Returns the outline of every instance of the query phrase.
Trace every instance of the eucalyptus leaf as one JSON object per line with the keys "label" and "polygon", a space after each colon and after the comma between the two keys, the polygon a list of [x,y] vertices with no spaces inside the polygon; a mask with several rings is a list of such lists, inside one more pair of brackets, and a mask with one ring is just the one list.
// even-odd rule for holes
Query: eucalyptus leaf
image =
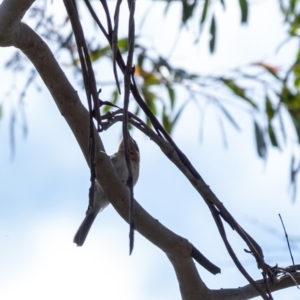
{"label": "eucalyptus leaf", "polygon": [[269,137],[271,142],[274,147],[279,147],[279,146],[276,136],[274,129],[270,121],[268,125],[268,129]]}
{"label": "eucalyptus leaf", "polygon": [[166,86],[168,93],[170,101],[171,106],[172,110],[174,108],[175,98],[175,92],[174,87],[173,89],[170,85],[166,85]]}
{"label": "eucalyptus leaf", "polygon": [[263,130],[261,128],[257,123],[254,119],[255,135],[256,142],[257,152],[260,158],[266,158],[266,155],[267,151],[265,139]]}
{"label": "eucalyptus leaf", "polygon": [[234,119],[226,108],[220,103],[218,103],[218,106],[224,115],[236,130],[240,130],[240,128],[236,121]]}
{"label": "eucalyptus leaf", "polygon": [[211,0],[205,0],[202,12],[200,23],[200,25],[202,25],[206,19],[206,15],[207,15],[208,8],[210,1]]}
{"label": "eucalyptus leaf", "polygon": [[210,27],[210,33],[211,35],[209,44],[210,52],[213,53],[214,53],[215,49],[216,39],[216,24],[215,17],[213,14]]}
{"label": "eucalyptus leaf", "polygon": [[241,13],[241,22],[242,24],[247,23],[248,17],[248,4],[247,0],[239,0],[239,2]]}

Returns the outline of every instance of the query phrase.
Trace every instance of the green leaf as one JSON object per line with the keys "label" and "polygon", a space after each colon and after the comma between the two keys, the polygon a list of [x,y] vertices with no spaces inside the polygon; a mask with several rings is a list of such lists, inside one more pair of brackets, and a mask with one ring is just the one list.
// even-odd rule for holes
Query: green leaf
{"label": "green leaf", "polygon": [[241,23],[243,24],[247,23],[248,17],[248,4],[247,0],[239,0],[239,3],[241,11]]}
{"label": "green leaf", "polygon": [[200,24],[201,25],[203,24],[206,18],[207,13],[210,0],[205,0],[204,6],[203,7],[201,19]]}
{"label": "green leaf", "polygon": [[289,106],[291,105],[292,107],[295,103],[295,94],[285,85],[284,85],[281,92],[280,97],[281,102],[282,102]]}
{"label": "green leaf", "polygon": [[134,115],[138,116],[140,111],[140,107],[138,106],[137,106],[135,111],[134,114]]}
{"label": "green leaf", "polygon": [[99,48],[94,50],[90,52],[90,58],[92,62],[93,62],[101,58],[109,53],[110,53],[111,49],[111,47],[109,46],[107,46],[103,48]]}
{"label": "green leaf", "polygon": [[159,85],[161,82],[157,75],[154,73],[144,71],[143,76],[142,76],[144,80],[144,85],[146,86],[155,85]]}
{"label": "green leaf", "polygon": [[296,4],[297,0],[290,0],[289,2],[290,6],[289,9],[290,13],[294,13],[295,11]]}
{"label": "green leaf", "polygon": [[3,114],[2,104],[1,106],[0,104],[0,120],[2,118]]}
{"label": "green leaf", "polygon": [[285,143],[286,143],[287,140],[285,128],[283,119],[281,109],[278,109],[278,114],[277,114],[279,118],[279,123],[282,135]]}
{"label": "green leaf", "polygon": [[265,100],[265,110],[268,117],[268,119],[270,122],[273,118],[275,113],[275,111],[269,97],[267,96],[269,95],[266,95]]}
{"label": "green leaf", "polygon": [[188,100],[184,102],[177,112],[173,120],[173,128],[174,126],[178,120],[186,105],[188,104],[189,100]]}
{"label": "green leaf", "polygon": [[226,8],[224,0],[220,0],[220,1],[222,5],[224,10],[226,9]]}
{"label": "green leaf", "polygon": [[238,96],[244,99],[245,100],[255,108],[257,108],[257,106],[253,100],[246,96],[245,91],[245,89],[244,89],[239,86],[231,79],[220,78],[221,81],[231,90]]}
{"label": "green leaf", "polygon": [[275,77],[276,79],[281,80],[279,76],[278,77],[279,69],[279,68],[275,66],[262,62],[256,62],[251,65],[261,67],[265,69],[268,73]]}
{"label": "green leaf", "polygon": [[255,131],[255,136],[256,142],[257,152],[259,156],[259,157],[264,158],[266,157],[266,153],[267,147],[266,149],[266,144],[263,131],[259,126],[256,121],[254,121]]}
{"label": "green leaf", "polygon": [[189,74],[187,78],[191,80],[198,79],[199,77],[199,75],[195,74],[190,74],[190,76]]}
{"label": "green leaf", "polygon": [[292,155],[291,161],[290,174],[290,178],[292,183],[296,182],[295,181],[295,174],[294,170],[295,158],[293,154]]}
{"label": "green leaf", "polygon": [[228,146],[227,138],[223,122],[221,118],[219,116],[218,118],[219,124],[222,135],[224,147],[227,148]]}
{"label": "green leaf", "polygon": [[300,77],[298,76],[296,77],[295,78],[294,83],[295,87],[300,88]]}
{"label": "green leaf", "polygon": [[215,49],[216,35],[216,24],[214,15],[213,14],[211,22],[210,31],[211,36],[209,44],[211,54],[212,53],[213,53]]}
{"label": "green leaf", "polygon": [[137,60],[138,66],[142,67],[143,65],[144,60],[146,56],[145,53],[145,51],[142,51],[138,56]]}
{"label": "green leaf", "polygon": [[170,4],[172,0],[166,0],[167,4],[165,8],[164,13],[166,15],[168,11]]}
{"label": "green leaf", "polygon": [[174,108],[175,98],[175,91],[170,85],[166,85],[166,87],[168,91],[170,101],[171,105],[172,110]]}
{"label": "green leaf", "polygon": [[126,36],[125,38],[119,39],[117,44],[119,48],[121,53],[127,51],[128,49],[128,39]]}
{"label": "green leaf", "polygon": [[188,3],[188,1],[182,1],[182,6],[183,4],[182,11],[182,23],[185,24],[192,16],[198,0],[193,0],[195,1],[191,4]]}
{"label": "green leaf", "polygon": [[297,189],[297,178],[299,174],[300,168],[300,161],[296,166],[296,159],[293,153],[292,155],[290,169],[290,176],[291,184],[293,191],[293,201],[295,201]]}
{"label": "green leaf", "polygon": [[298,139],[298,144],[300,141],[300,122],[299,117],[298,119],[295,115],[291,114],[290,115],[292,120],[294,124]]}
{"label": "green leaf", "polygon": [[172,130],[173,126],[173,124],[170,120],[168,114],[166,112],[166,108],[164,105],[162,115],[162,123],[165,130],[170,134]]}
{"label": "green leaf", "polygon": [[268,124],[268,131],[270,139],[271,142],[274,147],[279,147],[279,146],[276,136],[274,129],[270,121]]}
{"label": "green leaf", "polygon": [[118,89],[115,89],[112,94],[113,98],[112,96],[112,101],[110,101],[114,104],[116,104],[119,96],[119,92]]}
{"label": "green leaf", "polygon": [[157,97],[156,95],[147,88],[145,87],[142,88],[142,93],[145,100],[150,109],[153,113],[155,115],[157,114],[157,110],[155,104],[155,100]]}
{"label": "green leaf", "polygon": [[173,69],[170,65],[166,59],[161,56],[159,56],[157,63],[157,68],[155,69],[159,69],[161,66],[165,66],[169,71],[170,73]]}
{"label": "green leaf", "polygon": [[184,79],[189,78],[189,77],[188,73],[183,69],[177,68],[173,70],[174,81],[177,82],[182,82]]}
{"label": "green leaf", "polygon": [[240,129],[239,125],[238,125],[234,119],[228,111],[223,105],[220,104],[222,103],[217,103],[218,106],[221,110],[224,115],[232,125],[232,126],[236,128],[235,129],[239,131]]}
{"label": "green leaf", "polygon": [[152,127],[152,124],[149,118],[147,116],[146,121],[147,126]]}
{"label": "green leaf", "polygon": [[[90,52],[90,58],[92,62],[93,62],[101,58],[106,55],[110,54],[111,52],[111,46],[109,45],[106,46],[101,48],[98,48]],[[127,51],[128,49],[128,38],[126,37],[124,38],[119,39],[117,44],[119,48],[121,53],[123,53]],[[77,59],[73,61],[75,62],[73,63],[78,63],[79,60]]]}

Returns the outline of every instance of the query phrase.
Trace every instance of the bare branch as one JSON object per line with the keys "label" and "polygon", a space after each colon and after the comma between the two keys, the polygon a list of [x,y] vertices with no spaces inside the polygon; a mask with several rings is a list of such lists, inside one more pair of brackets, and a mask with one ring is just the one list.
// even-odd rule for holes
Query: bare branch
{"label": "bare branch", "polygon": [[[73,132],[90,168],[95,163],[97,180],[114,207],[123,219],[129,223],[133,222],[127,212],[131,206],[135,217],[135,227],[142,235],[166,253],[174,268],[179,282],[182,298],[187,300],[206,299],[246,299],[259,295],[266,299],[272,299],[270,292],[300,283],[297,265],[293,269],[271,268],[265,263],[262,250],[252,237],[238,224],[209,187],[185,155],[184,155],[158,121],[140,95],[132,74],[132,52],[131,50],[126,66],[118,48],[115,53],[117,62],[121,70],[125,75],[125,102],[123,111],[117,111],[107,124],[112,125],[119,117],[127,127],[127,120],[153,139],[170,160],[180,169],[203,198],[210,210],[229,253],[237,266],[251,284],[239,289],[231,289],[212,291],[207,288],[201,279],[194,264],[192,257],[199,262],[204,261],[204,266],[217,274],[218,268],[205,260],[199,251],[187,240],[171,231],[150,215],[130,195],[128,188],[124,186],[113,167],[109,158],[105,152],[101,139],[91,119],[92,106],[90,104],[90,114],[85,108],[48,47],[34,31],[20,21],[33,1],[4,0],[0,7],[0,46],[13,46],[19,48],[33,64],[50,92],[60,111]],[[257,261],[258,267],[263,270],[263,280],[255,281],[248,275],[239,262],[227,239],[223,224],[224,219],[244,240]],[[85,41],[79,41],[80,46],[79,53],[82,59],[83,66],[88,99],[92,94],[94,101],[94,107],[98,108],[95,93],[96,89],[93,71],[87,50],[84,49]],[[129,91],[154,125],[156,133],[128,112]],[[95,158],[91,159],[89,145],[91,135],[94,142]],[[108,17],[109,34],[104,35],[109,39],[109,43],[113,45],[110,21]],[[82,31],[75,18],[73,18],[74,33]],[[131,27],[129,43],[133,48],[134,32]],[[133,23],[133,13],[131,13],[131,26]],[[68,6],[72,1],[65,0]],[[83,34],[77,38],[84,39]],[[104,6],[107,2],[101,1]]]}
{"label": "bare branch", "polygon": [[[19,28],[25,38],[19,43],[15,41],[14,46],[19,47],[35,66],[42,79],[49,90],[59,109],[69,125],[79,144],[88,164],[90,163],[88,146],[89,142],[89,113],[82,104],[79,99],[77,93],[71,85],[55,59],[47,45],[42,41],[38,35],[25,24],[20,24]],[[187,296],[183,298],[188,300],[196,299],[206,288],[200,277],[192,260],[191,256],[193,245],[183,238],[177,235],[165,227],[157,220],[151,216],[135,201],[134,209],[134,213],[136,217],[136,229],[144,236],[167,254],[176,270],[184,269],[189,279],[181,283],[181,289]],[[130,197],[127,189],[122,183],[113,167],[109,158],[105,152],[100,137],[94,127],[95,141],[95,156],[97,180],[110,200],[112,204],[124,220],[129,222],[128,213]],[[21,33],[16,32],[17,35]]]}
{"label": "bare branch", "polygon": [[[250,283],[249,285],[243,287],[230,289],[214,290],[211,291],[212,293],[210,300],[217,300],[221,298],[223,300],[242,300],[251,299],[255,297],[260,296]],[[294,286],[295,286],[295,280],[300,285],[300,273],[298,272],[291,275],[293,276],[285,275],[277,278],[274,282],[269,284],[270,291],[273,292],[277,291]],[[260,286],[261,288],[267,290],[265,285],[264,280],[256,280],[256,284]]]}

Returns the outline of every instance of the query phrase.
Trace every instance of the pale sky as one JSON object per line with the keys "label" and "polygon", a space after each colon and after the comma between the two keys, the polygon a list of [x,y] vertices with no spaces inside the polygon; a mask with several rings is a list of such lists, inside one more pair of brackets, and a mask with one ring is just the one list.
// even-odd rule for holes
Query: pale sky
{"label": "pale sky", "polygon": [[[12,105],[16,103],[18,90],[4,103],[4,116],[0,124],[0,299],[10,300],[25,299],[40,300],[80,299],[180,300],[180,294],[175,274],[164,253],[136,233],[135,247],[132,255],[128,256],[128,226],[110,206],[99,215],[83,247],[79,248],[71,241],[86,211],[89,182],[89,172],[79,148],[70,131],[40,79],[36,80],[43,90],[39,94],[34,87],[30,89],[25,100],[28,135],[22,138],[20,121],[16,129],[16,157],[11,161],[9,123]],[[221,134],[213,106],[206,110],[203,141],[200,142],[200,115],[195,106],[189,105],[174,133],[174,139],[226,207],[238,221],[262,246],[268,263],[283,266],[291,263],[278,215],[282,214],[289,237],[299,236],[299,222],[300,196],[293,205],[289,188],[290,144],[285,151],[270,150],[267,161],[258,159],[255,148],[253,128],[249,114],[233,108],[232,113],[240,123],[242,131],[238,132],[225,122],[229,147],[224,149]],[[188,239],[210,260],[222,269],[222,273],[215,276],[198,266],[201,277],[209,288],[234,288],[248,283],[238,272],[227,254],[208,210],[202,199],[184,177],[160,152],[154,143],[136,131],[132,134],[139,145],[141,153],[141,174],[135,189],[136,198],[150,214],[176,233]],[[216,53],[211,57],[208,51],[208,35],[204,33],[200,45],[193,46],[197,24],[190,24],[188,32],[184,29],[171,61],[194,72],[209,74],[255,61],[265,60],[284,68],[293,56],[295,49],[292,43],[276,55],[274,51],[286,34],[274,1],[268,0],[251,7],[249,25],[241,27],[237,2],[227,6],[227,12],[218,11],[218,36]],[[157,4],[150,10],[150,1],[137,1],[137,21],[141,19],[146,11],[150,11],[143,29],[158,50],[167,55],[175,41],[178,27],[179,7],[174,6],[169,12],[166,19],[162,18],[163,5]],[[260,279],[260,272],[251,256],[243,251],[245,246],[234,232],[227,228],[230,239],[242,262],[255,279]],[[120,124],[102,135],[108,154],[115,152],[120,139]],[[10,76],[2,66],[1,71],[1,98],[12,83],[23,82],[22,76]],[[274,293],[275,299],[300,299],[300,292],[296,288]],[[1,66],[14,49],[0,49]],[[72,83],[76,83],[71,70],[64,68]],[[299,263],[299,249],[294,248],[294,259]],[[106,75],[103,71],[99,76],[104,80]],[[268,225],[274,232],[267,230]]]}

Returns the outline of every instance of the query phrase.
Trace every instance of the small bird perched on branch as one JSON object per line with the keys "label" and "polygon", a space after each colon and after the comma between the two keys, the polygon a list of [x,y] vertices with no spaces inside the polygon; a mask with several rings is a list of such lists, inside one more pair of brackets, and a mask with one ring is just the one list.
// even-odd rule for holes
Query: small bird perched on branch
{"label": "small bird perched on branch", "polygon": [[[93,207],[89,207],[86,213],[86,215],[82,223],[76,233],[73,241],[79,246],[83,245],[90,229],[98,213],[104,209],[110,202],[98,182],[96,182]],[[128,171],[126,163],[125,156],[124,141],[122,140],[120,144],[117,152],[110,157],[112,163],[117,173],[125,185],[127,184],[128,175]],[[129,136],[129,150],[132,172],[133,181],[133,185],[135,185],[138,179],[139,175],[139,170],[140,158],[139,149],[137,143]]]}

